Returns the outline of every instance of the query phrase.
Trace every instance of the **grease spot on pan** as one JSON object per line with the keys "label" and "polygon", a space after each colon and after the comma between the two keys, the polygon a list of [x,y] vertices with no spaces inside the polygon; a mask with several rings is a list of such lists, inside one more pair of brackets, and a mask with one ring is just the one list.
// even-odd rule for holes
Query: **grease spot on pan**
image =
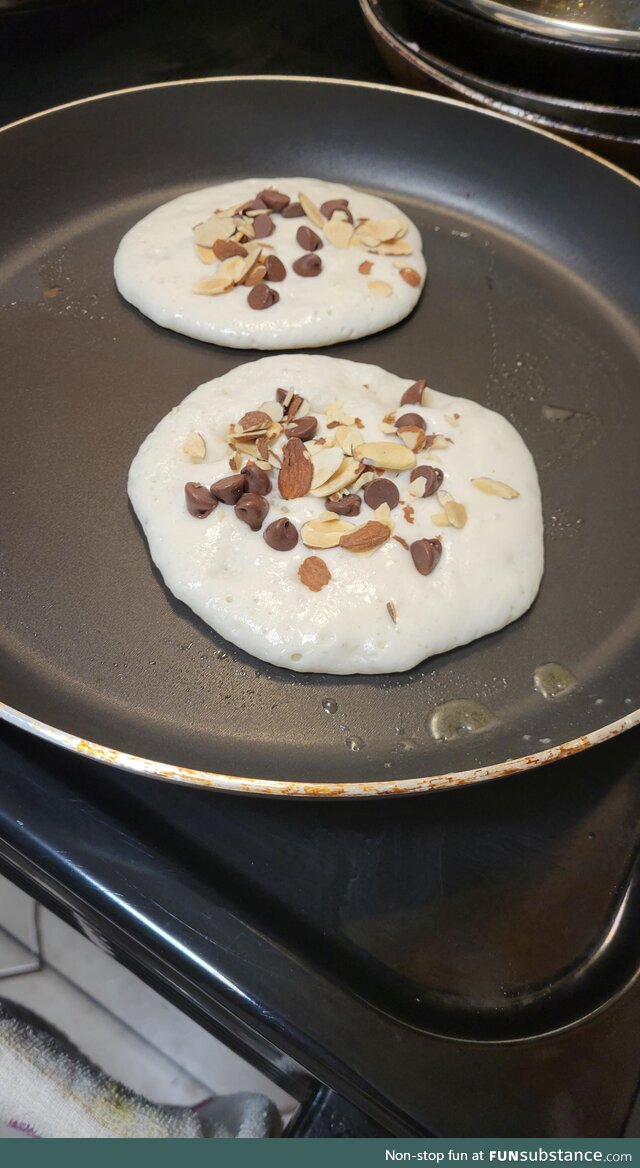
{"label": "grease spot on pan", "polygon": [[497,724],[497,718],[487,707],[477,701],[467,700],[454,700],[445,703],[436,708],[431,715],[428,724],[429,731],[436,740],[447,741],[469,734],[479,733]]}

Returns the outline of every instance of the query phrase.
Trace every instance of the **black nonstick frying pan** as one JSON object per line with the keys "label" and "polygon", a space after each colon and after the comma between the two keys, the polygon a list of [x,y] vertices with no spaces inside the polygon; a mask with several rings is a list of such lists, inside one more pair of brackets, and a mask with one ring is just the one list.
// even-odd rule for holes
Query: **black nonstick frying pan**
{"label": "black nonstick frying pan", "polygon": [[[2,374],[0,697],[6,719],[86,755],[157,777],[258,793],[360,795],[419,790],[492,778],[560,757],[616,734],[639,720],[640,418],[640,191],[635,181],[572,146],[472,108],[383,86],[284,78],[234,78],[153,86],[79,102],[11,126],[0,135],[0,335]],[[546,523],[546,573],[533,609],[513,626],[401,675],[341,678],[295,674],[264,665],[225,643],[169,595],[154,570],[126,497],[126,471],[141,440],[164,414],[198,384],[260,354],[218,349],[157,328],[117,297],[112,278],[112,257],[123,232],[149,210],[185,190],[250,174],[315,175],[387,193],[420,225],[430,274],[427,291],[411,318],[387,332],[323,352],[372,363],[480,401],[509,416],[537,459]],[[433,709],[450,700],[480,701],[496,720],[484,731],[436,742],[427,729]],[[549,701],[533,688],[534,669],[557,662],[575,675],[575,688]]]}

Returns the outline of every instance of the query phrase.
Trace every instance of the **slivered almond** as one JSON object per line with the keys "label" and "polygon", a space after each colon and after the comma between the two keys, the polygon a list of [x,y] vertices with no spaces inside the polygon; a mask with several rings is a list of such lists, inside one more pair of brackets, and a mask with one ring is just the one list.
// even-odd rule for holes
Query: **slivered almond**
{"label": "slivered almond", "polygon": [[354,456],[382,469],[402,471],[414,467],[416,462],[415,455],[405,446],[399,443],[385,442],[372,442],[358,445],[354,449]]}
{"label": "slivered almond", "polygon": [[358,268],[358,272],[363,275],[369,275],[372,270],[374,265],[372,261],[363,261]]}
{"label": "slivered almond", "polygon": [[312,556],[305,559],[300,565],[298,569],[298,576],[301,582],[313,592],[319,592],[331,579],[331,573],[325,562],[319,557]]}
{"label": "slivered almond", "polygon": [[298,195],[298,199],[301,204],[306,215],[317,227],[324,228],[325,224],[325,220],[316,204],[306,195],[301,192]]}
{"label": "slivered almond", "polygon": [[313,476],[311,484],[311,491],[319,487],[334,475],[342,464],[344,455],[342,449],[338,447],[328,447],[325,445],[312,457],[313,469]]}
{"label": "slivered almond", "polygon": [[338,219],[334,216],[324,223],[324,233],[333,245],[341,249],[345,249],[349,247],[354,230],[352,224]]}
{"label": "slivered almond", "polygon": [[464,527],[468,518],[466,509],[464,505],[454,500],[450,493],[441,489],[437,495],[439,502],[443,508],[443,511],[450,525],[459,529]]}
{"label": "slivered almond", "polygon": [[196,244],[196,251],[199,258],[204,264],[209,265],[215,262],[216,258],[212,248],[203,246]]}
{"label": "slivered almond", "polygon": [[349,457],[345,457],[337,472],[320,486],[314,489],[311,493],[314,497],[321,498],[325,498],[334,493],[339,491],[352,484],[357,477],[359,472],[359,463],[354,459]]}
{"label": "slivered almond", "polygon": [[420,286],[422,282],[420,274],[413,268],[409,267],[400,268],[400,275],[404,282],[411,286],[416,287]]}
{"label": "slivered almond", "polygon": [[391,295],[393,290],[391,285],[385,281],[371,280],[367,284],[369,291],[374,295],[378,297],[387,297]]}
{"label": "slivered almond", "polygon": [[352,552],[366,552],[374,550],[389,539],[391,533],[387,524],[372,520],[359,527],[355,528],[352,532],[342,535],[339,542],[340,547]]}
{"label": "slivered almond", "polygon": [[309,490],[313,475],[313,465],[301,440],[297,438],[291,438],[285,444],[282,453],[282,464],[278,477],[278,486],[281,496],[286,499],[300,498],[306,495]]}
{"label": "slivered almond", "polygon": [[482,477],[471,479],[472,484],[483,493],[499,497],[507,500],[519,497],[520,493],[516,490],[503,482],[489,478]]}
{"label": "slivered almond", "polygon": [[318,549],[326,549],[337,547],[343,534],[347,534],[353,529],[353,525],[331,514],[330,519],[318,518],[305,523],[301,528],[300,535],[305,546]]}
{"label": "slivered almond", "polygon": [[198,432],[190,432],[187,436],[182,446],[182,451],[189,457],[192,462],[199,462],[204,461],[206,454],[206,444],[202,435]]}

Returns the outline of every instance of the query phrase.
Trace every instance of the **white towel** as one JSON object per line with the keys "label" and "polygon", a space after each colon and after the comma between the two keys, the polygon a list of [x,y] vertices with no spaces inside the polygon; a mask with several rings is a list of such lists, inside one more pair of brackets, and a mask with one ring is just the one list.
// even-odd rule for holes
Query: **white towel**
{"label": "white towel", "polygon": [[90,1061],[63,1035],[38,1016],[5,998],[0,998],[0,1121],[29,1135],[47,1138],[262,1138],[279,1134],[279,1116],[274,1104],[264,1096],[248,1094],[222,1096],[207,1100],[196,1108],[154,1104],[108,1076]]}

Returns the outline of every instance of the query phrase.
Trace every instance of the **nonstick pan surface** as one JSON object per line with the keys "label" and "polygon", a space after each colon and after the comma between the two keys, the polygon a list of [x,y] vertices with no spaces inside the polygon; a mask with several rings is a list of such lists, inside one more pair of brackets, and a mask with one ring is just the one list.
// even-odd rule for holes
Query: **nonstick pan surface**
{"label": "nonstick pan surface", "polygon": [[[19,123],[0,134],[0,274],[2,377],[0,697],[5,718],[88,756],[163,778],[259,793],[341,795],[388,793],[478,781],[551,760],[613,735],[638,720],[639,676],[640,191],[628,176],[555,139],[463,105],[381,86],[284,78],[237,78],[147,87],[80,102]],[[505,630],[430,661],[406,674],[375,677],[304,676],[266,666],[225,643],[168,593],[154,569],[126,496],[126,472],[139,444],[159,419],[195,386],[261,354],[219,349],[157,328],[119,298],[112,280],[112,258],[122,234],[147,211],[184,191],[239,176],[307,174],[377,190],[396,200],[421,227],[430,273],[427,290],[413,316],[392,330],[323,352],[374,364],[497,408],[512,420],[534,453],[541,480],[546,528],[546,572],[533,610]],[[479,700],[496,718],[491,729],[436,742],[427,730],[432,710],[449,700]],[[547,661],[570,668],[577,685],[560,697],[547,701],[533,688],[533,671]]]}

